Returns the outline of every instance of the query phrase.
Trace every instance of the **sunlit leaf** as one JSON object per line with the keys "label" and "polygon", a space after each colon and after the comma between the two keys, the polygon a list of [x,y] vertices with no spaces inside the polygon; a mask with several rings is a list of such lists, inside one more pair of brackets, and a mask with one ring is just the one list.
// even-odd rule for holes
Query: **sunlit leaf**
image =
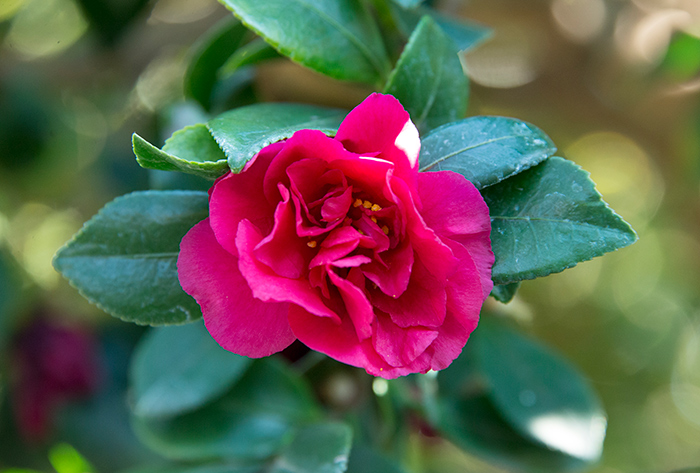
{"label": "sunlit leaf", "polygon": [[492,273],[492,280],[497,284],[505,284],[525,279],[530,279],[561,271],[579,263],[632,244],[638,238],[631,227],[608,207],[597,191],[587,172],[572,162],[557,157],[553,157],[538,165],[498,184],[484,189],[482,194],[489,208],[492,223],[491,242],[496,259]]}
{"label": "sunlit leaf", "polygon": [[280,454],[274,461],[270,469],[270,473],[342,473],[346,471],[352,442],[352,431],[346,424],[329,422],[309,425],[298,430],[290,444],[286,446]]}
{"label": "sunlit leaf", "polygon": [[489,396],[498,410],[513,428],[523,435],[550,448],[582,461],[591,462],[599,460],[602,450],[606,427],[606,417],[597,397],[585,379],[573,366],[545,347],[495,323],[482,323],[479,328],[479,335],[474,341],[480,370],[488,385]]}
{"label": "sunlit leaf", "polygon": [[87,460],[76,450],[70,445],[65,443],[61,443],[54,446],[50,449],[48,454],[50,463],[56,471],[58,473],[90,473],[94,470]]}
{"label": "sunlit leaf", "polygon": [[468,96],[468,82],[464,73],[453,42],[429,16],[424,16],[411,36],[387,82],[384,92],[395,96],[408,111],[419,130],[426,131],[463,117],[466,112]]}
{"label": "sunlit leaf", "polygon": [[329,135],[334,135],[346,112],[336,109],[308,105],[280,103],[261,103],[239,108],[224,113],[208,122],[207,126],[218,144],[228,158],[229,167],[235,172],[240,171],[249,160],[264,147],[272,143],[291,137],[295,131],[303,129],[311,129],[320,130]]}
{"label": "sunlit leaf", "polygon": [[479,189],[492,185],[529,168],[543,161],[555,152],[556,148],[548,136],[535,126],[513,118],[486,116],[477,116],[444,125],[434,130],[422,140],[419,162],[422,171],[435,171],[448,170],[460,173],[473,183]]}
{"label": "sunlit leaf", "polygon": [[135,414],[144,417],[166,417],[190,411],[221,395],[240,378],[252,360],[229,352],[220,347],[201,323],[196,323],[177,327],[165,327],[154,329],[142,339],[133,356],[131,370],[132,407]]}
{"label": "sunlit leaf", "polygon": [[56,254],[54,265],[86,298],[107,312],[126,321],[154,325],[178,324],[195,320],[202,316],[198,304],[181,289],[177,275],[176,263],[181,239],[191,227],[206,217],[208,212],[208,195],[204,192],[174,191],[144,191],[122,196],[109,203],[95,216]]}
{"label": "sunlit leaf", "polygon": [[178,171],[192,174],[209,179],[215,179],[228,171],[227,158],[214,140],[206,126],[201,124],[186,127],[174,133],[166,142],[162,151],[136,134],[132,136],[133,151],[140,166],[149,169],[169,171]]}
{"label": "sunlit leaf", "polygon": [[264,38],[282,54],[310,68],[334,78],[374,84],[387,76],[389,65],[383,43],[376,24],[362,1],[354,0],[268,0],[261,2],[254,0],[219,0],[228,8],[247,26]]}

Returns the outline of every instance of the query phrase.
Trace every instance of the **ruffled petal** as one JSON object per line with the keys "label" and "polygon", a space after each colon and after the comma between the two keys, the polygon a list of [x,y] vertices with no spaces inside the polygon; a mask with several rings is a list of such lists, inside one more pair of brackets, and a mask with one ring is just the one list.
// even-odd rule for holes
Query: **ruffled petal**
{"label": "ruffled petal", "polygon": [[335,138],[343,143],[346,149],[358,154],[366,155],[370,153],[379,153],[377,157],[394,163],[396,167],[396,175],[405,179],[413,186],[418,166],[418,159],[420,148],[420,140],[418,132],[409,115],[397,99],[390,95],[374,93],[352,110],[341,124]]}
{"label": "ruffled petal", "polygon": [[312,287],[307,279],[292,279],[279,276],[270,268],[256,259],[253,251],[263,238],[254,225],[246,220],[240,222],[236,241],[239,251],[239,270],[252,290],[253,296],[263,301],[292,302],[301,306],[310,312],[319,316],[327,317],[339,323],[339,316],[324,304],[317,290]]}
{"label": "ruffled petal", "polygon": [[239,222],[243,219],[247,219],[257,227],[261,233],[268,234],[273,224],[273,214],[276,204],[270,205],[264,197],[262,185],[265,172],[271,161],[283,147],[284,143],[275,143],[264,148],[248,163],[242,172],[238,174],[230,173],[216,181],[210,192],[209,215],[212,229],[220,245],[233,255],[237,255],[235,240]]}
{"label": "ruffled petal", "polygon": [[437,330],[420,327],[416,327],[402,328],[393,323],[391,319],[385,314],[379,314],[377,318],[376,329],[373,336],[373,344],[378,354],[383,357],[385,361],[394,367],[404,367],[410,364],[429,347],[438,335]]}
{"label": "ruffled petal", "polygon": [[348,279],[341,278],[333,271],[327,272],[332,283],[339,291],[348,314],[353,323],[357,336],[359,340],[364,340],[372,336],[372,332],[371,325],[374,318],[373,308],[362,290],[364,286],[364,278],[357,269],[351,269]]}
{"label": "ruffled petal", "polygon": [[193,227],[182,240],[177,264],[180,283],[184,290],[193,297],[201,307],[206,327],[216,341],[225,349],[241,355],[255,358],[267,356],[282,350],[291,344],[295,339],[287,320],[289,303],[263,302],[254,298],[248,285],[238,269],[238,260],[218,244],[207,218]]}

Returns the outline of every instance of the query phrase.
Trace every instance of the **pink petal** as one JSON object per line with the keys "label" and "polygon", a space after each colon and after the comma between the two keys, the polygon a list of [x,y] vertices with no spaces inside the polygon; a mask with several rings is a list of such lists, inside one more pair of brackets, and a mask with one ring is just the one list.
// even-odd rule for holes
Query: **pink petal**
{"label": "pink petal", "polygon": [[404,367],[410,364],[429,347],[438,335],[437,331],[421,327],[416,327],[402,328],[393,323],[389,317],[384,314],[378,314],[376,328],[373,338],[373,343],[376,350],[389,364],[395,367]]}
{"label": "pink petal", "polygon": [[[362,282],[356,280],[354,285],[350,280],[342,278],[333,271],[329,271],[328,274],[331,281],[338,289],[343,300],[346,310],[352,321],[355,328],[356,334],[359,340],[364,340],[372,336],[371,324],[374,319],[373,307],[369,302],[362,289],[364,284],[359,287],[355,284]],[[355,272],[360,270],[352,269],[349,274]],[[360,276],[361,280],[365,278]]]}
{"label": "pink petal", "polygon": [[307,279],[292,279],[279,276],[266,265],[257,260],[254,256],[253,250],[263,238],[254,225],[246,220],[240,222],[236,241],[240,256],[239,263],[239,268],[243,276],[252,290],[253,296],[263,301],[292,302],[301,306],[310,312],[319,316],[328,317],[339,323],[338,315],[324,304],[317,290],[312,287]]}
{"label": "pink petal", "polygon": [[196,299],[201,308],[206,326],[214,339],[225,349],[241,355],[256,358],[270,355],[289,346],[296,339],[287,321],[289,303],[262,302],[253,298],[250,288],[238,269],[238,260],[218,244],[207,218],[193,227],[182,240],[177,264],[180,283],[185,291]]}
{"label": "pink petal", "polygon": [[434,275],[438,280],[445,280],[454,270],[457,261],[449,247],[445,245],[432,229],[425,222],[417,209],[413,198],[405,182],[399,179],[392,179],[392,189],[396,194],[406,216],[405,220],[407,236],[414,250],[430,273]]}
{"label": "pink petal", "polygon": [[366,277],[376,284],[380,288],[383,293],[395,298],[403,294],[408,285],[414,261],[414,251],[409,241],[405,239],[396,248],[383,252],[381,256],[383,264],[375,260],[361,268]]}
{"label": "pink petal", "polygon": [[299,278],[305,274],[309,261],[313,256],[313,250],[306,244],[308,240],[297,237],[296,229],[295,211],[289,197],[289,192],[284,188],[284,199],[277,207],[274,214],[274,226],[271,233],[266,237],[255,247],[254,252],[256,259],[269,267],[280,276],[293,279]]}
{"label": "pink petal", "polygon": [[449,277],[446,289],[447,299],[447,312],[453,314],[458,321],[470,332],[476,328],[479,318],[479,314],[484,300],[491,291],[493,284],[488,278],[486,287],[483,287],[483,280],[471,255],[460,243],[447,240],[446,241],[459,261],[456,271]]}
{"label": "pink petal", "polygon": [[404,328],[412,326],[438,327],[443,323],[446,312],[446,281],[438,279],[427,270],[420,259],[416,259],[413,265],[412,274],[406,291],[397,299],[376,290],[371,292],[372,303],[382,311],[389,314],[394,324]]}
{"label": "pink petal", "polygon": [[243,219],[248,219],[264,234],[268,234],[273,224],[274,205],[270,205],[266,200],[262,191],[263,178],[266,170],[273,157],[282,149],[284,143],[276,143],[266,147],[251,160],[240,174],[230,173],[216,181],[210,192],[210,202],[209,207],[211,227],[220,245],[233,255],[237,255],[235,239],[239,222]]}
{"label": "pink petal", "polygon": [[394,163],[396,167],[396,175],[406,180],[414,190],[416,172],[418,168],[418,156],[420,148],[420,141],[418,132],[401,104],[393,96],[374,93],[368,97],[348,114],[338,130],[335,139],[341,141],[348,150],[361,155],[379,152],[377,157]]}
{"label": "pink petal", "polygon": [[328,222],[335,222],[344,219],[353,201],[352,192],[352,187],[348,187],[343,193],[335,197],[328,198],[322,205],[321,213],[323,221]]}
{"label": "pink petal", "polygon": [[351,318],[346,313],[341,317],[342,323],[336,324],[328,318],[315,316],[302,308],[292,304],[289,311],[289,322],[295,335],[300,341],[313,350],[321,352],[343,363],[364,368],[370,373],[381,372],[391,368],[376,352],[372,345],[371,339],[359,340],[356,330]]}

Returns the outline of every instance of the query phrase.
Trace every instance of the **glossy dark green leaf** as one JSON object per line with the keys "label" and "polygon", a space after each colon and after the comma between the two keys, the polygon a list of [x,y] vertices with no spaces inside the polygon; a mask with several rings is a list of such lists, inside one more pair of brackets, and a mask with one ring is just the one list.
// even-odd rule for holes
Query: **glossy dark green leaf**
{"label": "glossy dark green leaf", "polygon": [[256,0],[219,0],[228,8],[246,25],[266,40],[282,54],[303,65],[334,78],[375,84],[385,78],[390,68],[383,43],[377,27],[363,1],[353,0],[267,0],[263,2]]}
{"label": "glossy dark green leaf", "polygon": [[422,8],[408,9],[397,6],[392,6],[392,12],[397,26],[403,33],[406,37],[410,35],[424,15],[430,15],[437,23],[445,34],[453,40],[456,46],[459,51],[465,51],[473,48],[485,41],[493,34],[491,29],[477,23],[464,20],[456,20],[440,14],[433,10],[428,8]]}
{"label": "glossy dark green leaf", "polygon": [[502,284],[539,277],[558,272],[582,262],[632,244],[638,238],[631,227],[619,216],[612,211],[602,199],[588,173],[572,162],[554,156],[539,165],[484,190],[482,194],[489,208],[492,222],[491,242],[496,259],[492,273],[494,284]]}
{"label": "glossy dark green leaf", "polygon": [[318,419],[319,412],[313,400],[309,387],[276,360],[269,358],[255,362],[229,392],[220,399],[197,410],[174,418],[158,419],[135,417],[133,423],[136,432],[145,444],[165,457],[183,460],[197,460],[211,458],[226,458],[244,460],[263,459],[279,453],[298,425]]}
{"label": "glossy dark green leaf", "polygon": [[529,168],[545,160],[555,152],[556,148],[548,136],[536,127],[516,119],[504,117],[478,116],[447,124],[434,130],[427,136],[422,139],[419,162],[422,171],[431,171],[450,170],[460,173],[472,182],[479,189],[492,185]]}
{"label": "glossy dark green leaf", "polygon": [[133,356],[130,375],[131,381],[132,409],[135,414],[144,417],[167,417],[190,411],[221,395],[241,377],[252,360],[229,352],[220,347],[201,322],[177,327],[165,327],[153,329],[142,339]]}
{"label": "glossy dark green leaf", "polygon": [[208,111],[211,107],[212,92],[217,81],[219,68],[231,57],[241,44],[247,29],[238,21],[232,18],[228,18],[212,29],[202,38],[197,43],[193,48],[193,52],[185,78],[185,93],[196,100]]}
{"label": "glossy dark green leaf", "polygon": [[413,121],[421,132],[427,131],[442,125],[462,118],[466,112],[468,96],[468,82],[461,65],[456,48],[452,40],[445,35],[435,21],[428,16],[423,16],[410,38],[389,78],[384,91],[395,96],[410,114]]}
{"label": "glossy dark green leaf", "polygon": [[240,171],[249,160],[264,147],[272,143],[291,137],[294,132],[303,129],[311,129],[320,130],[329,135],[334,135],[346,112],[338,109],[298,104],[276,103],[261,103],[235,109],[224,113],[208,122],[207,126],[218,144],[228,158],[229,167],[235,172]]}
{"label": "glossy dark green leaf", "polygon": [[108,204],[81,229],[57,254],[53,266],[61,273],[89,300],[107,312],[124,320],[140,324],[159,325],[177,324],[195,320],[202,316],[199,307],[194,300],[182,290],[178,281],[176,264],[180,241],[190,228],[208,215],[208,195],[204,192],[178,191],[145,191],[120,197]]}
{"label": "glossy dark green leaf", "polygon": [[473,333],[462,354],[449,367],[438,374],[439,398],[441,414],[435,427],[449,439],[465,451],[505,467],[510,471],[537,472],[549,471],[556,472],[576,471],[590,463],[549,448],[514,429],[510,422],[500,414],[490,396],[492,391],[485,375],[481,370],[478,345],[485,322],[482,318],[479,328]]}
{"label": "glossy dark green leaf", "polygon": [[133,150],[139,165],[147,169],[170,171],[178,171],[192,174],[209,179],[215,179],[228,171],[227,158],[214,140],[206,126],[202,124],[188,126],[174,133],[166,142],[162,151],[136,134],[132,136]]}
{"label": "glossy dark green leaf", "polygon": [[351,452],[348,466],[347,473],[373,473],[377,472],[388,473],[405,473],[402,468],[371,448],[363,445],[354,445]]}
{"label": "glossy dark green leaf", "polygon": [[290,444],[286,446],[270,467],[269,473],[342,473],[346,471],[352,442],[352,431],[347,425],[336,422],[328,422],[305,426],[298,430]]}
{"label": "glossy dark green leaf", "polygon": [[520,281],[503,285],[497,285],[492,288],[491,295],[497,300],[503,303],[507,303],[511,301],[514,297],[516,293],[520,286]]}
{"label": "glossy dark green leaf", "polygon": [[219,71],[219,77],[225,78],[230,76],[242,67],[259,63],[271,59],[280,58],[279,53],[268,43],[261,38],[256,39],[237,49],[235,53],[229,58]]}
{"label": "glossy dark green leaf", "polygon": [[599,459],[602,451],[606,428],[606,417],[598,399],[590,385],[572,365],[545,347],[493,322],[480,324],[479,335],[474,341],[480,371],[488,384],[488,395],[500,413],[517,432],[552,449],[582,461],[593,462]]}

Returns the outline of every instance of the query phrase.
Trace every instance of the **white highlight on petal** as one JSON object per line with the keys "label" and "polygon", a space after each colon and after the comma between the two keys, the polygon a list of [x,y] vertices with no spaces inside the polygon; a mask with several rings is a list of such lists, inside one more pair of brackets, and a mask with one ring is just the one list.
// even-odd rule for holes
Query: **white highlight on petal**
{"label": "white highlight on petal", "polygon": [[365,156],[360,156],[359,159],[365,160],[369,160],[392,165],[394,163],[390,163],[392,162],[380,158]]}
{"label": "white highlight on petal", "polygon": [[596,460],[601,456],[607,423],[605,417],[601,416],[586,417],[577,415],[573,414],[557,414],[545,415],[534,418],[528,426],[528,430],[538,439],[549,447],[583,460]]}
{"label": "white highlight on petal", "polygon": [[413,168],[417,167],[420,148],[420,137],[417,129],[410,119],[408,119],[395,141],[395,146],[406,154],[411,167]]}

